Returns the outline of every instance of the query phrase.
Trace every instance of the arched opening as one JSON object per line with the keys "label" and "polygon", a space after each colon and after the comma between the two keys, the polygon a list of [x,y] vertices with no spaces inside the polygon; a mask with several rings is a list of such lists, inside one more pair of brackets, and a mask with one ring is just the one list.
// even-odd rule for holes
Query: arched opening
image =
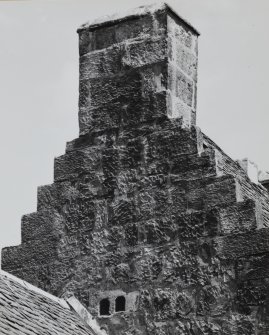
{"label": "arched opening", "polygon": [[100,306],[99,311],[100,315],[104,316],[106,315],[110,315],[110,302],[108,298],[107,298],[100,300]]}
{"label": "arched opening", "polygon": [[125,311],[126,307],[126,300],[124,296],[120,296],[116,298],[115,303],[115,312],[124,311]]}

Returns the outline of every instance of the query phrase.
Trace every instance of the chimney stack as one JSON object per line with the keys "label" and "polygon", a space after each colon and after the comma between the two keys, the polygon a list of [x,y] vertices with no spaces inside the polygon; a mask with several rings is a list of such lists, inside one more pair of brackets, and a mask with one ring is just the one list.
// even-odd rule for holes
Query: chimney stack
{"label": "chimney stack", "polygon": [[183,127],[195,126],[196,116],[197,53],[197,41],[199,33],[188,23],[181,18],[166,4],[152,6],[139,7],[126,15],[107,17],[89,24],[85,24],[78,29],[79,37],[80,68],[79,123],[81,135],[94,131],[103,131],[120,128],[136,127],[142,123],[149,123],[161,118],[180,118]]}

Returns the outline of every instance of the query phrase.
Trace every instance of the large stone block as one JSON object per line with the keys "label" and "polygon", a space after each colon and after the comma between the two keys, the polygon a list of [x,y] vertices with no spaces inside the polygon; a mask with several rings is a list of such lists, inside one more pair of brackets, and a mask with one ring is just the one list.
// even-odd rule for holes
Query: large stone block
{"label": "large stone block", "polygon": [[177,217],[174,218],[177,228],[177,234],[179,239],[183,241],[184,240],[193,239],[205,236],[210,236],[212,237],[217,235],[219,230],[219,214],[217,208],[212,209],[207,211],[200,211],[189,213],[185,213],[181,214]]}
{"label": "large stone block", "polygon": [[226,315],[230,313],[232,310],[233,301],[235,293],[233,292],[228,284],[221,281],[214,280],[214,284],[206,285],[197,289],[196,298],[197,299],[196,314],[199,316],[204,316],[204,317],[208,316],[212,317],[216,316],[222,318]]}
{"label": "large stone block", "polygon": [[61,233],[64,226],[63,218],[55,209],[54,211],[50,210],[41,211],[22,216],[21,232],[22,244],[31,241],[37,241],[44,238],[45,235],[48,238],[58,237]]}
{"label": "large stone block", "polygon": [[[174,320],[178,319],[187,315],[192,312],[195,303],[194,300],[193,291],[189,290],[181,291],[177,290],[177,288],[156,288],[158,287],[150,289],[149,291],[144,290],[144,291],[141,295],[141,309],[145,309],[145,305],[149,304],[152,310],[152,315],[155,321]],[[149,310],[148,306],[146,309]]]}
{"label": "large stone block", "polygon": [[37,202],[37,210],[40,211],[50,209],[57,209],[55,210],[61,211],[62,206],[72,198],[76,196],[77,192],[75,188],[71,186],[70,180],[65,182],[57,183],[41,186],[38,187]]}
{"label": "large stone block", "polygon": [[197,78],[197,55],[190,50],[183,46],[178,39],[169,36],[168,39],[168,47],[170,52],[169,55],[169,60],[182,71],[193,80],[195,81]]}
{"label": "large stone block", "polygon": [[238,311],[244,314],[249,314],[257,308],[254,307],[260,306],[264,306],[268,304],[269,294],[269,279],[258,279],[256,280],[251,280],[243,282],[237,286],[237,303]]}
{"label": "large stone block", "polygon": [[111,77],[115,76],[123,71],[127,71],[136,68],[144,67],[144,66],[157,64],[162,62],[167,63],[167,43],[165,38],[151,38],[140,41],[134,41],[131,43],[120,45],[116,44],[106,49],[89,53],[80,57],[80,81],[88,80],[92,78]]}
{"label": "large stone block", "polygon": [[254,280],[265,278],[269,278],[269,249],[268,251],[260,254],[252,255],[245,257],[239,258],[237,262],[237,268],[236,266],[238,279],[243,282],[243,281]]}
{"label": "large stone block", "polygon": [[[105,132],[109,133],[116,132],[130,132],[129,137],[131,137],[131,132],[143,133],[143,126],[150,128],[148,122],[155,122],[159,119],[164,120],[166,111],[166,94],[163,92],[156,92],[158,93],[151,94],[144,98],[143,97],[131,99],[123,106],[118,102],[116,101],[97,107],[91,108],[84,107],[79,110],[80,117],[80,125],[81,135],[91,132],[92,134],[100,132]],[[141,127],[142,129],[137,129]]]}
{"label": "large stone block", "polygon": [[53,236],[45,236],[41,239],[27,242],[20,245],[19,246],[3,248],[2,251],[2,267],[7,271],[13,273],[13,269],[20,269],[22,266],[25,267],[34,265],[39,266],[43,264],[48,264],[48,263],[57,259],[57,249],[58,239]]}
{"label": "large stone block", "polygon": [[87,80],[93,78],[104,76],[112,76],[117,74],[122,71],[122,58],[124,54],[124,47],[120,45],[116,45],[109,48],[102,50],[88,53],[80,57],[80,66],[79,71],[81,81]]}
{"label": "large stone block", "polygon": [[185,192],[185,206],[190,210],[201,210],[208,207],[211,207],[222,204],[231,204],[237,202],[237,193],[236,189],[237,185],[235,180],[232,176],[227,176],[212,178],[208,178],[189,180],[190,181],[182,180],[176,176],[171,176],[171,187],[169,191],[173,200],[173,202],[177,203],[177,199],[181,197],[177,193]]}
{"label": "large stone block", "polygon": [[135,202],[137,213],[137,220],[146,220],[156,216],[161,216],[165,213],[170,210],[171,205],[169,201],[168,193],[166,189],[160,189],[155,187],[150,187],[140,191],[135,196]]}
{"label": "large stone block", "polygon": [[173,226],[172,222],[161,218],[156,218],[158,219],[152,219],[141,223],[140,226],[140,234],[142,238],[141,241],[142,242],[146,244],[153,245],[162,245],[162,244],[174,241],[178,236],[177,235],[176,225],[174,224]]}
{"label": "large stone block", "polygon": [[116,191],[118,195],[119,196],[126,196],[128,197],[134,194],[137,188],[137,184],[139,179],[139,172],[135,169],[129,169],[125,170],[121,170],[116,177],[116,183],[117,187]]}
{"label": "large stone block", "polygon": [[116,102],[108,106],[104,106],[95,108],[83,107],[79,107],[79,118],[80,134],[83,135],[90,133],[94,131],[98,132],[103,131],[109,129],[109,131],[118,130],[120,125],[121,105]]}
{"label": "large stone block", "polygon": [[193,28],[189,26],[185,23],[183,22],[181,23],[179,18],[174,15],[173,13],[169,13],[167,17],[167,27],[168,35],[171,39],[175,39],[176,41],[180,43],[191,52],[195,55],[197,55],[197,52],[198,34],[193,32]]}
{"label": "large stone block", "polygon": [[[86,81],[79,83],[82,90],[80,96],[85,95],[84,91],[90,95],[85,97],[85,104],[80,103],[81,108],[86,105],[87,101],[89,101],[91,107],[99,107],[116,101],[122,105],[127,104],[130,98],[132,102],[137,100],[136,99],[140,98],[142,94],[142,88],[141,75],[139,71],[132,71],[125,74],[119,74],[111,78],[98,78],[90,79]],[[84,90],[83,86],[86,86],[86,89]]]}
{"label": "large stone block", "polygon": [[84,233],[84,232],[89,230],[92,231],[95,225],[96,203],[91,199],[81,197],[76,199],[77,200],[72,201],[65,205],[62,209],[62,213],[64,220],[64,229],[62,229],[62,235],[72,232],[77,234],[80,232]]}
{"label": "large stone block", "polygon": [[144,155],[144,147],[143,140],[140,138],[129,141],[126,145],[126,147],[122,147],[120,151],[119,152],[120,161],[120,165],[122,169],[134,169],[138,168],[143,165]]}
{"label": "large stone block", "polygon": [[217,175],[215,160],[215,152],[208,150],[199,155],[195,153],[193,154],[180,154],[172,158],[170,162],[171,169],[170,172],[171,174],[175,174],[179,176],[183,179],[195,179],[209,177],[213,177]]}
{"label": "large stone block", "polygon": [[268,252],[269,248],[269,229],[265,228],[266,229],[260,229],[252,232],[248,232],[240,234],[216,238],[215,242],[215,246],[218,257],[226,259],[238,259],[242,257]]}
{"label": "large stone block", "polygon": [[179,243],[171,245],[172,244],[167,244],[161,248],[157,247],[159,257],[161,257],[162,261],[162,273],[160,279],[161,282],[167,285],[176,284],[180,288],[185,288],[189,287],[194,284],[197,285],[200,283],[198,274],[199,272],[198,267],[199,264],[197,256],[198,256],[198,244],[195,240],[193,241],[182,241]]}
{"label": "large stone block", "polygon": [[98,27],[93,26],[88,28],[78,30],[79,36],[80,56],[91,51],[96,50],[107,48],[111,45],[124,42],[128,40],[138,39],[143,39],[152,35],[155,35],[154,22],[153,16],[149,15],[147,16],[137,17],[130,20],[125,20],[121,22],[116,22],[106,26],[106,25]]}
{"label": "large stone block", "polygon": [[219,214],[220,220],[220,230],[219,235],[231,234],[236,234],[255,230],[257,227],[257,222],[256,209],[255,202],[251,200],[246,201],[237,203],[232,206],[227,206],[220,208]]}
{"label": "large stone block", "polygon": [[127,224],[128,223],[135,222],[136,220],[136,214],[134,204],[132,201],[123,200],[119,200],[109,204],[108,209],[108,221],[109,225],[116,225],[123,226]]}
{"label": "large stone block", "polygon": [[139,236],[140,234],[138,224],[134,223],[130,223],[126,225],[124,234],[125,240],[126,245],[129,246],[135,246],[138,244],[139,240]]}
{"label": "large stone block", "polygon": [[[168,73],[169,78],[168,81],[168,88],[170,91],[172,96],[178,98],[185,104],[190,107],[194,107],[194,85],[193,81],[188,78],[183,72],[172,64],[169,64]],[[171,114],[172,114],[173,117],[173,111]]]}
{"label": "large stone block", "polygon": [[164,62],[165,60],[166,64],[168,59],[167,48],[167,39],[164,37],[160,38],[156,38],[146,39],[142,41],[135,41],[131,43],[126,44],[122,61],[122,65],[124,69],[134,68],[139,67],[145,66],[151,64],[153,65],[157,63]]}
{"label": "large stone block", "polygon": [[69,180],[77,177],[83,173],[97,173],[98,170],[101,171],[102,161],[102,152],[96,148],[89,147],[82,150],[71,152],[56,158],[54,165],[54,181],[60,181]]}
{"label": "large stone block", "polygon": [[190,131],[184,130],[180,131],[173,131],[163,131],[157,132],[147,137],[146,152],[145,158],[148,165],[150,167],[152,163],[159,164],[163,162],[164,164],[169,165],[174,159],[180,155],[185,154],[194,154],[198,153],[198,149],[197,140],[194,134]]}

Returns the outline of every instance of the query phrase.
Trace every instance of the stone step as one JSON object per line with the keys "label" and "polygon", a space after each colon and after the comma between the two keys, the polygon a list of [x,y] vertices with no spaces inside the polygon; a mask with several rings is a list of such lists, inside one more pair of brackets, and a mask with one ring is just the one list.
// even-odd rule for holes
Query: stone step
{"label": "stone step", "polygon": [[[184,154],[188,155],[197,154],[199,149],[198,139],[193,136],[197,135],[192,131],[168,131],[164,130],[128,141],[123,145],[107,148],[105,147],[89,146],[73,151],[69,151],[65,154],[55,159],[54,172],[54,180],[57,181],[71,180],[83,174],[94,174],[99,175],[116,177],[119,172],[127,168],[132,169],[144,169],[146,174],[165,172],[168,173],[170,169],[170,160],[172,167],[172,172],[176,173],[179,169],[176,164],[181,164],[184,159],[179,156]],[[208,165],[210,169],[214,163],[213,152],[208,152],[208,156],[206,153],[202,156],[200,165]],[[191,157],[185,159],[185,166],[186,170],[196,169],[190,165],[194,165],[199,166],[199,157]],[[164,169],[163,171],[154,168],[155,165],[163,165]],[[205,163],[206,159],[211,162]]]}
{"label": "stone step", "polygon": [[48,238],[44,235],[43,239],[33,241],[33,240],[22,244],[18,246],[8,247],[2,249],[2,266],[4,270],[13,274],[12,269],[18,269],[22,267],[29,267],[34,264],[35,266],[46,264],[52,261],[57,259],[57,246],[58,242],[56,238]]}
{"label": "stone step", "polygon": [[269,248],[269,228],[263,228],[257,230],[238,234],[229,236],[217,237],[214,241],[215,248],[217,256],[222,259],[227,259],[234,260],[253,255],[260,254],[268,252]]}
{"label": "stone step", "polygon": [[58,239],[58,244],[64,243],[63,239],[67,239],[69,244],[75,247],[83,247],[87,235],[91,240],[90,233],[105,230],[108,236],[114,236],[116,228],[119,238],[110,240],[108,237],[109,244],[113,243],[115,246],[124,245],[128,247],[140,244],[151,245],[159,245],[177,240],[188,240],[197,239],[203,237],[211,237],[242,233],[255,230],[257,227],[255,208],[255,203],[249,200],[241,203],[231,204],[223,204],[205,210],[189,212],[183,212],[178,215],[166,214],[155,216],[147,220],[136,221],[136,212],[135,208],[129,208],[133,204],[126,202],[122,202],[107,204],[98,202],[74,203],[64,207],[61,213],[51,209],[40,211],[23,216],[22,221],[22,243],[44,239]]}

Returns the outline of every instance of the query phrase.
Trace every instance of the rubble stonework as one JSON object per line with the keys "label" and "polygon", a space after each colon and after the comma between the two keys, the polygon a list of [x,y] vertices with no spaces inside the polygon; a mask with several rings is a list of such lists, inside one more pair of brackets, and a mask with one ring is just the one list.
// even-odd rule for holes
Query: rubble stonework
{"label": "rubble stonework", "polygon": [[[231,159],[196,126],[197,31],[166,5],[141,8],[124,17],[116,17],[83,26],[79,29],[80,74],[79,118],[80,137],[66,144],[66,154],[55,159],[54,184],[39,187],[37,211],[22,217],[22,243],[18,246],[5,248],[2,252],[2,265],[3,269],[59,297],[74,294],[97,320],[101,327],[112,335],[129,334],[187,334],[264,335],[269,333],[269,194],[261,184],[252,182],[239,164]],[[121,299],[122,310],[117,311],[117,296]],[[107,315],[100,315],[100,301],[103,309]]]}

